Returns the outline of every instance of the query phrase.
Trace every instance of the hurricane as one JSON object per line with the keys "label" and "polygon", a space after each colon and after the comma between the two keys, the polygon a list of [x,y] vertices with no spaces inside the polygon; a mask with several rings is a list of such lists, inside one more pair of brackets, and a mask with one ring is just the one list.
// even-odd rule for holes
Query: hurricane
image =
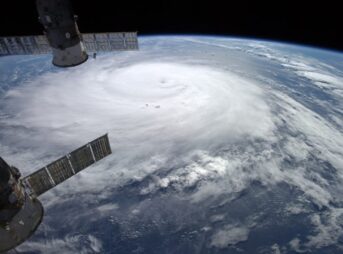
{"label": "hurricane", "polygon": [[343,106],[342,102],[343,67],[340,63],[323,60],[328,52],[279,43],[218,37],[177,36],[143,37],[139,52],[104,53],[80,66],[61,70],[49,65],[49,58],[45,56],[19,57],[3,57],[0,61],[6,73],[0,80],[0,152],[9,162],[19,166],[25,176],[52,160],[104,133],[108,133],[113,154],[98,164],[60,185],[41,197],[46,210],[42,225],[31,239],[17,248],[19,252],[56,253],[225,253],[290,253],[296,252],[337,253],[342,250],[343,208]]}

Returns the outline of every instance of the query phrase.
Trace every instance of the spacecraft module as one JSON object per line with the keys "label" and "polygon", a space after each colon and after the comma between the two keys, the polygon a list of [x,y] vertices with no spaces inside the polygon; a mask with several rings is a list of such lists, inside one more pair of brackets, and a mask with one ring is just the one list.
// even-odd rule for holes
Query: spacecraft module
{"label": "spacecraft module", "polygon": [[57,160],[45,166],[31,174],[22,178],[20,172],[17,168],[8,165],[5,160],[0,157],[0,252],[6,251],[16,247],[27,239],[33,234],[40,224],[44,214],[44,210],[42,205],[38,198],[42,194],[51,189],[98,161],[112,153],[107,134],[92,141]]}
{"label": "spacecraft module", "polygon": [[44,54],[52,53],[53,57],[52,63],[56,66],[61,67],[69,67],[79,65],[88,60],[88,53],[92,53],[104,51],[138,50],[137,32],[94,33],[80,34],[77,24],[77,17],[73,12],[70,0],[36,0],[36,5],[39,16],[39,20],[44,29],[44,35],[22,36],[0,37],[0,55]]}

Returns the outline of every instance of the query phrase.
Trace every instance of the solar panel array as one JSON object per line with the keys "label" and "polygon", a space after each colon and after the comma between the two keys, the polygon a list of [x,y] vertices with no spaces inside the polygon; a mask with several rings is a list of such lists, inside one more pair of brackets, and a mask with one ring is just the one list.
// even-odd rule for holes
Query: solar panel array
{"label": "solar panel array", "polygon": [[[116,33],[90,33],[82,34],[83,42],[86,50],[90,52],[109,51],[132,50],[138,50],[138,41],[136,32],[118,32]],[[51,48],[47,39],[45,35],[40,35],[36,36],[26,36],[4,37],[0,37],[0,55],[14,55],[37,54],[46,54],[51,52]]]}
{"label": "solar panel array", "polygon": [[90,33],[82,34],[83,42],[85,47],[87,51],[91,52],[108,51],[131,50],[138,50],[138,41],[136,32],[120,32],[116,33]]}
{"label": "solar panel array", "polygon": [[63,182],[92,164],[110,154],[111,154],[111,150],[107,134],[106,134],[79,148],[70,153],[63,157],[53,162],[39,170],[28,176],[24,178],[24,184],[28,186],[35,196],[38,196],[49,190],[59,184]]}
{"label": "solar panel array", "polygon": [[39,35],[37,36],[27,36],[5,37],[0,37],[0,55],[14,55],[35,54],[46,54],[51,52],[51,49],[48,41],[45,35]]}

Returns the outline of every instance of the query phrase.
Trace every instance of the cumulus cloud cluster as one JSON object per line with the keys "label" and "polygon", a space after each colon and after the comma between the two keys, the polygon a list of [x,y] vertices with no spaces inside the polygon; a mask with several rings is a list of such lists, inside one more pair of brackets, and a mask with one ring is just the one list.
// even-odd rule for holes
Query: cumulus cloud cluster
{"label": "cumulus cloud cluster", "polygon": [[212,240],[211,245],[216,247],[223,248],[227,247],[229,245],[233,245],[243,241],[246,241],[248,238],[249,231],[250,230],[245,227],[240,226],[226,225],[225,227],[217,232],[212,236]]}
{"label": "cumulus cloud cluster", "polygon": [[68,235],[61,239],[56,239],[33,242],[29,242],[25,245],[23,249],[19,246],[18,251],[31,252],[50,253],[54,254],[63,253],[80,253],[84,254],[97,253],[102,253],[102,245],[101,241],[92,235]]}

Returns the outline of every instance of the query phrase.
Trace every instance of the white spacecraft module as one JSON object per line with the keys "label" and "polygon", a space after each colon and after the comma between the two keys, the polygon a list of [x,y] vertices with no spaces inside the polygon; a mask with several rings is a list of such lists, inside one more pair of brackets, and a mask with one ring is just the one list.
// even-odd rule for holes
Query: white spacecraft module
{"label": "white spacecraft module", "polygon": [[73,13],[70,0],[36,0],[36,5],[39,15],[39,19],[44,28],[44,35],[30,36],[0,37],[0,55],[45,54],[52,52],[53,56],[52,62],[55,66],[62,67],[66,67],[75,66],[87,61],[88,57],[87,52],[109,51],[130,50],[138,50],[137,32],[98,33],[91,33],[80,35],[76,21],[76,17]]}
{"label": "white spacecraft module", "polygon": [[16,247],[32,235],[38,227],[42,220],[44,212],[42,204],[38,199],[38,196],[53,188],[94,163],[112,153],[107,134],[106,134],[77,149],[63,157],[51,163],[39,170],[26,177],[22,178],[18,169],[8,165],[0,156],[0,252],[6,251]]}

